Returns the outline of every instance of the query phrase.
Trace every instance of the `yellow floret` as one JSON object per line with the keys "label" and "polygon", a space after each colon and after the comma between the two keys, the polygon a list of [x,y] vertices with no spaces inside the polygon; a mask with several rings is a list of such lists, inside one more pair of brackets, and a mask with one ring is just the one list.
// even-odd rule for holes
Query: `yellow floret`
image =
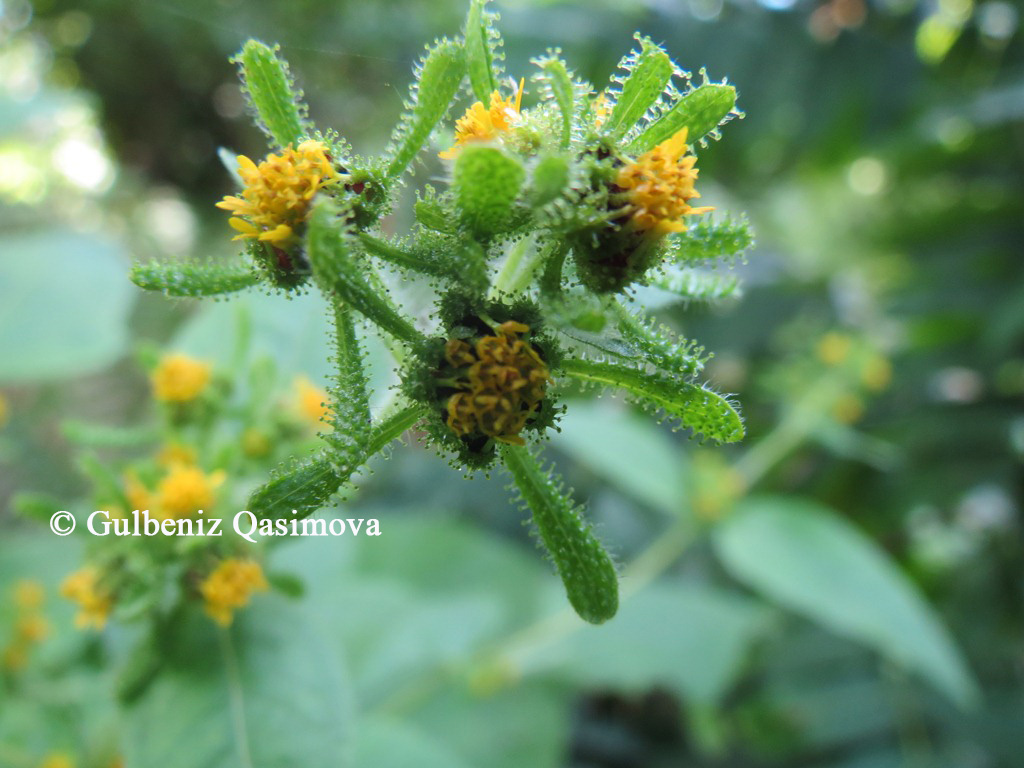
{"label": "yellow floret", "polygon": [[628,227],[657,235],[683,231],[687,228],[682,217],[709,212],[712,207],[692,207],[688,201],[701,197],[694,187],[698,174],[695,156],[685,156],[688,129],[684,128],[643,155],[621,168],[616,179],[616,186],[624,192],[625,203],[624,212],[628,217]]}
{"label": "yellow floret", "polygon": [[162,519],[179,519],[193,516],[200,510],[206,511],[213,507],[216,501],[215,489],[225,480],[225,474],[222,470],[207,475],[198,467],[181,464],[173,466],[157,486],[154,515]]}

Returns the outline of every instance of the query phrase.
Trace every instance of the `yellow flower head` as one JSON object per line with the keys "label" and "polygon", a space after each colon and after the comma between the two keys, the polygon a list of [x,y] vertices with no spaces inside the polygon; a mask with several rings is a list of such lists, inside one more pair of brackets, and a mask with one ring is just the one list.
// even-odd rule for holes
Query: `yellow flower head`
{"label": "yellow flower head", "polygon": [[232,623],[234,610],[246,605],[254,592],[268,590],[268,585],[260,565],[256,562],[232,558],[228,558],[221,562],[218,566],[200,585],[200,591],[204,600],[206,613],[220,625],[228,626]]}
{"label": "yellow flower head", "polygon": [[683,157],[687,149],[686,141],[688,129],[684,128],[632,162],[620,169],[615,184],[625,192],[626,203],[625,212],[629,217],[629,225],[634,229],[658,235],[684,231],[686,227],[682,216],[704,213],[714,209],[710,207],[690,207],[689,200],[701,197],[694,187],[698,172],[695,167],[696,159],[693,155]]}
{"label": "yellow flower head", "polygon": [[87,566],[69,575],[63,582],[60,588],[61,595],[79,604],[80,609],[75,619],[76,625],[80,628],[92,627],[101,630],[105,625],[113,606],[113,597],[99,587],[100,575],[96,568]]}
{"label": "yellow flower head", "polygon": [[331,413],[330,408],[325,404],[329,397],[325,391],[317,387],[305,376],[296,377],[295,385],[298,395],[298,410],[301,416],[315,426],[319,426]]}
{"label": "yellow flower head", "polygon": [[181,354],[164,356],[150,377],[155,397],[161,401],[183,403],[195,399],[206,387],[210,379],[210,365]]}
{"label": "yellow flower head", "polygon": [[216,206],[235,214],[228,222],[239,233],[234,239],[253,239],[269,243],[275,247],[286,250],[297,242],[300,229],[309,216],[313,198],[319,190],[338,179],[339,175],[331,163],[323,143],[315,140],[306,140],[293,149],[290,145],[278,154],[270,154],[258,166],[249,158],[243,155],[237,157],[239,174],[246,185],[240,196],[227,196]]}
{"label": "yellow flower head", "polygon": [[495,139],[519,122],[521,118],[521,103],[525,80],[521,79],[516,94],[508,98],[503,98],[498,90],[491,93],[489,108],[484,106],[482,102],[476,102],[469,107],[464,115],[456,121],[455,132],[455,146],[439,154],[442,159],[453,159],[462,145],[471,141],[483,141]]}
{"label": "yellow flower head", "polygon": [[158,485],[155,500],[155,509],[151,510],[155,516],[164,519],[179,519],[193,516],[200,510],[209,510],[216,502],[215,489],[224,482],[225,474],[222,470],[207,475],[198,467],[182,464],[173,466]]}
{"label": "yellow flower head", "polygon": [[525,442],[519,434],[544,397],[550,376],[548,369],[533,347],[518,336],[529,331],[528,326],[512,321],[499,325],[495,335],[480,337],[473,345],[460,339],[451,339],[446,343],[445,356],[447,362],[457,370],[454,387],[458,391],[448,399],[446,423],[460,437],[479,433],[505,443],[521,445]]}

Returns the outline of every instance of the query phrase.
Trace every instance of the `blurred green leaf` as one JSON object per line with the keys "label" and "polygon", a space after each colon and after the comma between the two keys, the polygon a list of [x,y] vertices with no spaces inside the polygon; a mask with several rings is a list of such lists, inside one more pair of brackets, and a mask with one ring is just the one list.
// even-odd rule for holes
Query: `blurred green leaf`
{"label": "blurred green leaf", "polygon": [[228,630],[218,629],[211,620],[197,611],[172,624],[170,635],[164,638],[165,656],[163,669],[141,697],[124,711],[124,756],[127,765],[169,768],[249,768],[259,766],[334,768],[349,765],[350,711],[348,688],[336,655],[304,614],[290,602],[272,595],[261,595],[236,616],[235,624]]}
{"label": "blurred green leaf", "polygon": [[396,721],[379,717],[374,717],[359,722],[356,737],[356,756],[355,765],[361,768],[435,768],[468,768],[469,764],[452,754],[437,740],[433,739],[425,733]]}
{"label": "blurred green leaf", "polygon": [[127,265],[120,248],[110,241],[65,230],[53,231],[5,236],[0,247],[0,357],[0,381],[20,381],[67,377],[91,373],[108,366],[125,353],[128,341],[127,322],[135,292],[127,276]]}
{"label": "blurred green leaf", "polygon": [[789,608],[837,632],[863,642],[922,675],[963,708],[976,704],[979,696],[976,684],[944,627],[915,588],[876,545],[828,509],[809,501],[756,496],[740,503],[732,516],[716,529],[713,540],[720,559],[732,575]]}
{"label": "blurred green leaf", "polygon": [[570,708],[565,693],[548,685],[536,683],[523,683],[514,687],[495,692],[477,693],[458,686],[447,686],[435,695],[424,700],[419,708],[409,718],[425,732],[444,734],[446,744],[470,765],[491,768],[559,768],[565,765],[565,740],[569,725],[567,719]]}
{"label": "blurred green leaf", "polygon": [[617,618],[603,626],[577,632],[551,652],[563,658],[559,671],[581,685],[640,691],[665,683],[673,685],[688,699],[703,704],[715,704],[725,695],[743,668],[753,643],[765,630],[771,612],[757,602],[736,594],[696,584],[662,583],[653,585],[624,602]]}
{"label": "blurred green leaf", "polygon": [[551,437],[551,443],[631,497],[669,515],[678,516],[683,508],[686,486],[684,479],[686,454],[674,444],[666,432],[648,418],[639,416],[627,410],[599,402],[573,402],[559,423],[563,430]]}

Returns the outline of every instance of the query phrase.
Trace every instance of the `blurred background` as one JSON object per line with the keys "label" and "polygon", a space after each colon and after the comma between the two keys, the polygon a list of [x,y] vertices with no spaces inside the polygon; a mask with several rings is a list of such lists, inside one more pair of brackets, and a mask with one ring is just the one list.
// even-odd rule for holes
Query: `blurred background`
{"label": "blurred background", "polygon": [[[738,447],[700,446],[609,399],[574,404],[549,451],[623,564],[628,598],[612,624],[595,630],[564,614],[561,589],[536,551],[500,475],[469,481],[413,442],[377,463],[342,515],[380,518],[382,537],[299,541],[274,552],[275,566],[307,583],[300,607],[315,618],[340,676],[347,732],[326,736],[310,716],[301,765],[346,765],[332,750],[339,737],[357,766],[645,768],[700,766],[815,768],[1018,768],[1024,759],[1024,473],[1024,57],[1018,4],[1002,0],[603,0],[599,2],[497,2],[509,75],[529,75],[529,58],[557,45],[578,74],[602,89],[638,30],[661,42],[681,67],[736,84],[745,118],[726,125],[722,140],[699,150],[703,200],[721,211],[748,214],[758,240],[745,262],[707,276],[708,303],[662,304],[661,319],[715,351],[707,379],[741,402],[748,435]],[[34,684],[0,689],[0,766],[38,766],[58,752],[77,766],[150,765],[139,725],[154,712],[116,712],[108,661],[120,641],[76,632],[55,587],[79,563],[79,546],[14,513],[16,493],[43,490],[69,504],[89,505],[80,423],[128,429],[154,413],[139,349],[181,350],[227,367],[239,316],[251,320],[253,355],[323,385],[327,342],[313,296],[287,303],[259,294],[208,304],[142,294],[125,277],[132,259],[221,258],[234,253],[224,215],[212,205],[234,187],[217,149],[262,157],[266,146],[248,118],[230,58],[249,36],[280,44],[320,126],[335,128],[363,154],[382,150],[425,42],[461,30],[463,3],[229,0],[1,0],[0,22],[0,648],[15,618],[11,589],[24,577],[45,584],[51,632],[39,649]],[[728,523],[742,505],[818,513],[827,530],[759,530]],[[169,739],[219,700],[214,682],[203,679],[186,703],[162,713]],[[302,712],[305,689],[280,683],[280,694]],[[189,753],[179,765],[236,765]],[[442,173],[430,155],[413,185]]]}

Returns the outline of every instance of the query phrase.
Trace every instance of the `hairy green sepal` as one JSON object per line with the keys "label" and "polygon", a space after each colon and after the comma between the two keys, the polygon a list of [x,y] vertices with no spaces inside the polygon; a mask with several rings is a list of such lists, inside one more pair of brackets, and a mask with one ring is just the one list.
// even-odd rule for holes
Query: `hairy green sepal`
{"label": "hairy green sepal", "polygon": [[739,441],[743,436],[744,430],[741,418],[732,405],[723,397],[698,385],[674,376],[649,372],[621,365],[568,358],[561,363],[564,372],[582,381],[625,389],[641,403],[662,411],[696,433],[723,443]]}
{"label": "hairy green sepal", "polygon": [[688,129],[687,138],[688,143],[693,144],[708,133],[716,128],[735,107],[736,91],[733,86],[718,84],[707,84],[694,89],[686,94],[667,112],[659,119],[652,124],[627,146],[626,151],[637,154],[646,152],[661,142],[671,137],[684,127]]}
{"label": "hairy green sepal", "polygon": [[673,71],[672,63],[666,52],[646,37],[640,37],[641,51],[626,59],[622,66],[630,70],[629,74],[623,82],[611,113],[603,128],[606,133],[617,139],[639,120],[659,97],[671,78]]}
{"label": "hairy green sepal", "polygon": [[591,528],[581,518],[577,507],[563,492],[549,470],[545,471],[525,447],[505,445],[501,448],[502,456],[524,501],[530,510],[544,546],[553,560],[565,587],[569,601],[579,616],[589,623],[599,624],[611,619],[618,610],[618,578],[613,562]]}
{"label": "hairy green sepal", "polygon": [[487,105],[492,92],[498,88],[497,79],[495,75],[495,48],[499,43],[493,28],[488,22],[488,15],[485,11],[486,0],[472,0],[467,18],[464,36],[468,74],[473,93],[478,100]]}
{"label": "hairy green sepal", "polygon": [[278,47],[272,48],[255,40],[248,40],[233,61],[239,64],[247,95],[257,114],[260,126],[281,148],[297,143],[306,133],[306,110],[301,101],[301,93],[296,90],[285,61],[277,55]]}
{"label": "hairy green sepal", "polygon": [[436,125],[444,116],[457,92],[466,70],[466,60],[463,46],[452,41],[442,40],[429,50],[420,67],[418,84],[415,90],[415,101],[397,130],[393,143],[395,147],[387,171],[387,176],[392,179],[400,176],[425,143]]}
{"label": "hairy green sepal", "polygon": [[175,263],[171,264],[149,263],[145,264],[139,263],[133,265],[130,274],[130,279],[138,286],[146,290],[160,292],[171,297],[195,297],[221,295],[236,292],[256,285],[259,281],[259,275],[250,268],[242,265],[224,265],[211,262],[205,263]]}

